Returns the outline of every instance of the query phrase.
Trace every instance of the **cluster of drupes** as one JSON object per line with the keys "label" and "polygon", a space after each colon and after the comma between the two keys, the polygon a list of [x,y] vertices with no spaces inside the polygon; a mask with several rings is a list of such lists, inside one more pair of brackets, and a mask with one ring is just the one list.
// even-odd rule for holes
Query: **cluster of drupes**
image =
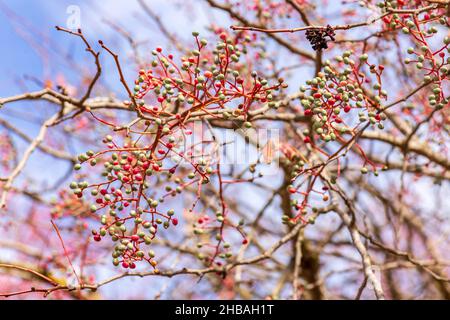
{"label": "cluster of drupes", "polygon": [[[91,213],[104,212],[99,218],[102,226],[99,230],[92,230],[94,241],[100,241],[108,235],[117,244],[113,253],[113,265],[121,265],[125,268],[135,268],[135,261],[147,260],[157,271],[154,251],[146,251],[142,248],[151,244],[157,233],[158,229],[162,227],[166,229],[172,225],[176,226],[179,220],[174,217],[175,211],[171,209],[164,211],[160,209],[160,205],[166,196],[175,196],[183,191],[183,182],[173,176],[176,170],[175,166],[168,169],[163,169],[163,162],[154,157],[148,147],[142,148],[127,144],[120,148],[114,143],[111,136],[107,136],[104,140],[108,147],[106,151],[96,153],[89,151],[78,156],[79,163],[75,165],[74,170],[80,170],[83,163],[88,163],[92,166],[96,166],[99,158],[104,165],[101,174],[106,181],[96,184],[91,184],[86,181],[73,182],[69,185],[73,193],[80,199],[87,193],[94,199],[89,209]],[[160,180],[164,178],[167,183],[164,189],[166,193],[161,197],[156,199],[149,196],[155,192],[152,188],[151,176]]]}
{"label": "cluster of drupes", "polygon": [[405,65],[414,64],[417,69],[426,72],[423,76],[424,83],[430,83],[432,92],[428,97],[429,105],[437,109],[442,109],[450,102],[450,96],[446,96],[449,92],[445,92],[444,88],[448,87],[448,81],[450,78],[450,37],[445,37],[442,41],[442,45],[436,50],[430,49],[430,45],[421,43],[417,47],[408,47],[407,52],[410,56],[404,59]]}
{"label": "cluster of drupes", "polygon": [[[445,97],[443,92],[444,80],[448,80],[450,73],[450,58],[448,54],[450,51],[449,47],[450,39],[447,35],[443,40],[435,39],[439,32],[440,26],[446,27],[444,33],[448,30],[450,20],[447,12],[445,8],[437,8],[414,14],[412,12],[398,13],[384,16],[383,20],[389,30],[400,30],[416,45],[407,49],[407,52],[410,56],[404,59],[404,63],[408,65],[414,65],[416,69],[424,72],[423,79],[425,83],[432,83],[433,94],[429,95],[429,104],[438,109],[442,109],[449,101],[449,97]],[[387,0],[377,4],[386,13],[393,9],[404,9],[406,5],[411,4],[404,1],[400,5],[399,1]],[[433,48],[437,44],[443,44]],[[415,9],[420,7],[416,4]]]}
{"label": "cluster of drupes", "polygon": [[[241,61],[247,50],[246,45],[250,40],[249,36],[239,42],[222,33],[219,41],[213,50],[207,49],[207,39],[200,39],[198,33],[194,32],[197,48],[181,58],[181,65],[177,65],[172,54],[164,54],[162,48],[158,48],[153,51],[154,58],[149,69],[139,71],[139,77],[135,80],[134,95],[137,106],[144,112],[156,116],[175,116],[182,119],[187,115],[180,112],[187,110],[193,111],[204,110],[223,109],[230,106],[230,101],[233,101],[234,112],[222,112],[223,117],[245,116],[252,104],[267,103],[275,105],[273,92],[286,85],[281,82],[270,87],[267,80],[258,76],[257,72],[248,70],[247,61]],[[132,102],[126,100],[125,105],[131,106]],[[156,121],[163,121],[159,117]],[[172,107],[177,104],[177,108]]]}
{"label": "cluster of drupes", "polygon": [[[382,102],[387,96],[387,92],[382,89],[381,77],[384,67],[367,64],[368,54],[360,55],[358,64],[353,60],[351,51],[345,51],[342,56],[335,57],[338,67],[333,67],[331,61],[325,61],[323,71],[315,78],[306,82],[306,85],[300,88],[300,95],[301,103],[304,109],[304,115],[312,117],[312,129],[324,143],[336,140],[340,136],[353,130],[344,120],[343,115],[354,110],[358,111],[359,124],[367,121],[381,129],[385,128],[382,121],[386,119],[386,115],[380,111]],[[367,67],[370,73],[375,75],[376,80],[372,87],[373,95],[368,95],[366,84],[371,81],[362,70],[363,66]],[[311,134],[308,129],[305,133],[307,137],[305,142],[311,142],[309,136]],[[338,70],[340,64],[344,66],[343,70]]]}
{"label": "cluster of drupes", "polygon": [[[182,193],[184,189],[197,184],[198,188],[196,204],[199,199],[202,185],[208,183],[211,175],[215,173],[209,157],[193,157],[193,150],[186,150],[186,145],[180,145],[181,137],[191,134],[185,125],[192,113],[204,111],[207,115],[212,109],[225,109],[225,105],[236,99],[241,99],[228,108],[231,112],[220,112],[221,117],[245,116],[251,105],[266,103],[276,108],[272,92],[286,86],[281,79],[273,87],[255,72],[247,71],[245,63],[239,62],[246,50],[245,44],[236,44],[225,34],[220,35],[221,40],[212,52],[205,50],[208,41],[198,38],[198,33],[193,33],[198,48],[181,59],[182,63],[179,67],[173,62],[174,56],[164,54],[160,47],[152,51],[155,58],[150,69],[140,71],[131,100],[123,103],[131,108],[138,107],[142,114],[146,114],[130,132],[137,139],[119,146],[110,135],[104,137],[105,150],[99,152],[89,151],[80,155],[74,169],[78,172],[84,163],[93,166],[102,165],[103,183],[90,183],[86,181],[72,182],[69,187],[79,199],[88,193],[93,199],[90,209],[91,213],[101,214],[99,218],[102,226],[92,232],[95,242],[108,237],[117,244],[113,253],[113,264],[135,269],[137,261],[147,260],[158,271],[153,251],[147,252],[144,248],[152,243],[159,229],[179,224],[172,209],[165,211],[161,209],[161,204],[168,197]],[[195,235],[209,230],[222,229],[230,224],[226,217],[226,211],[210,220],[193,227]],[[217,247],[211,259],[232,257],[220,231]],[[186,172],[185,166],[175,163],[174,158],[179,158],[191,168]],[[244,126],[251,126],[250,121],[244,121]],[[210,223],[219,223],[219,227],[212,227]]]}

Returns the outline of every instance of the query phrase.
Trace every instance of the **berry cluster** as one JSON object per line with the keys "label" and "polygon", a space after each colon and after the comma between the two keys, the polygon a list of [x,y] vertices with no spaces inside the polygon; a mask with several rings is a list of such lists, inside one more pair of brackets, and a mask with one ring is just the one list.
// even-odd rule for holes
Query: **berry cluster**
{"label": "berry cluster", "polygon": [[[309,29],[306,32],[306,37],[312,46],[313,49],[317,51],[320,50],[329,48],[328,47],[328,41],[335,41],[335,32],[333,28],[329,25],[326,25],[328,26],[324,29],[319,28]],[[326,38],[328,37],[329,39]]]}
{"label": "berry cluster", "polygon": [[[345,123],[344,115],[358,109],[359,124],[368,120],[371,124],[376,124],[380,129],[384,128],[382,121],[387,117],[382,112],[382,101],[386,99],[388,93],[382,89],[381,76],[384,69],[383,65],[378,66],[367,63],[368,55],[364,54],[359,57],[359,62],[352,60],[352,51],[347,51],[342,55],[335,58],[338,66],[333,66],[332,61],[325,61],[323,72],[313,79],[306,82],[306,86],[300,88],[301,93],[300,97],[301,103],[305,110],[304,115],[312,117],[312,128],[322,141],[326,143],[337,139],[342,135],[355,130]],[[374,75],[374,81],[365,73],[364,66],[368,67],[369,73]],[[372,83],[372,90],[375,94],[368,94],[367,83]],[[310,138],[311,134],[308,130],[304,143],[312,142]],[[340,66],[344,66],[343,70],[338,70]],[[308,90],[312,94],[307,94]]]}
{"label": "berry cluster", "polygon": [[[448,36],[440,37],[439,30],[442,26],[450,27],[450,20],[445,13],[445,9],[441,8],[421,13],[417,15],[403,14],[394,14],[383,19],[386,25],[387,30],[398,30],[405,34],[408,41],[411,41],[411,45],[407,50],[408,55],[404,60],[405,65],[414,65],[415,70],[409,70],[412,74],[417,70],[427,88],[431,88],[427,97],[417,96],[409,102],[407,106],[403,110],[406,115],[410,115],[417,119],[416,117],[430,117],[437,111],[439,116],[429,123],[431,131],[440,132],[442,127],[448,126],[448,108],[444,108],[450,103],[450,94],[447,89],[450,76],[450,39]],[[382,6],[383,10],[387,10],[393,3],[387,1],[387,6]]]}
{"label": "berry cluster", "polygon": [[[101,164],[104,181],[98,183],[72,182],[70,187],[77,198],[83,198],[88,192],[94,201],[89,210],[93,214],[103,213],[99,216],[102,227],[92,231],[94,241],[101,241],[106,236],[116,243],[112,256],[114,265],[134,269],[138,261],[147,261],[154,269],[155,274],[159,272],[154,251],[143,249],[151,245],[159,230],[177,226],[179,221],[173,208],[164,208],[167,199],[181,194],[184,190],[196,187],[196,198],[189,212],[193,214],[195,206],[202,195],[202,188],[216,176],[221,184],[217,155],[208,151],[207,146],[213,143],[201,136],[193,146],[186,143],[186,136],[197,134],[190,129],[190,124],[202,116],[231,120],[237,119],[246,126],[251,126],[247,113],[261,103],[271,104],[276,91],[284,87],[283,80],[271,86],[254,71],[248,70],[246,63],[239,62],[245,57],[247,38],[241,43],[228,37],[224,32],[220,36],[220,40],[213,50],[207,50],[207,39],[200,39],[198,33],[193,32],[197,48],[181,58],[181,66],[175,63],[173,54],[164,54],[162,47],[152,51],[154,58],[149,69],[139,71],[131,101],[125,101],[124,105],[139,112],[142,116],[126,127],[122,142],[109,134],[102,140],[106,148],[98,152],[90,151],[79,155],[75,170],[81,170],[83,163],[95,167]],[[245,237],[241,229],[242,223],[234,224],[227,217],[228,211],[222,198],[221,208],[212,218],[202,214],[193,227],[194,234],[202,235],[201,247],[213,250],[198,257],[210,266],[218,258],[229,259],[232,255],[229,244],[223,241],[223,230],[227,227],[234,227]],[[123,127],[97,117],[96,119],[120,132]],[[212,235],[217,245],[205,245],[206,234]]]}
{"label": "berry cluster", "polygon": [[[345,51],[342,56],[335,56],[336,64],[328,60],[324,62],[324,69],[315,78],[307,81],[305,86],[301,86],[300,93],[301,104],[304,109],[304,115],[311,118],[311,129],[306,129],[302,132],[304,137],[304,143],[333,159],[333,153],[328,153],[324,146],[336,140],[345,146],[348,142],[345,135],[353,137],[362,124],[375,125],[380,129],[384,128],[383,122],[386,118],[382,103],[387,97],[387,92],[382,89],[381,77],[384,70],[383,64],[378,66],[368,63],[368,54],[361,54],[357,61],[353,60],[353,51]],[[319,179],[319,174],[323,165],[317,165],[310,161],[300,154],[288,150],[284,152],[287,156],[284,165],[289,167],[293,185],[288,186],[288,191],[293,194],[299,194],[303,195],[303,200],[293,199],[292,206],[298,211],[298,215],[291,219],[287,216],[283,216],[283,221],[296,223],[298,219],[308,222],[302,217],[307,214],[308,200],[312,192],[319,194],[325,202],[329,200],[327,193],[329,189],[326,185],[320,191],[313,188],[315,184]],[[356,142],[356,145],[365,163],[360,172],[366,175],[369,171],[365,164],[370,164],[377,176],[376,165],[369,160]],[[303,181],[296,186],[294,184],[300,176],[312,176],[307,188],[301,192],[300,187]],[[354,123],[354,117],[350,116],[353,111],[358,111],[359,122]],[[330,182],[335,183],[338,176],[332,176]]]}
{"label": "berry cluster", "polygon": [[407,20],[404,22],[397,20],[398,24],[405,25],[402,29],[404,34],[411,34],[416,42],[419,46],[415,48],[413,47],[409,47],[406,52],[414,58],[406,58],[404,62],[407,64],[415,64],[415,66],[418,70],[422,70],[426,73],[423,77],[424,83],[432,83],[432,93],[428,99],[430,105],[438,109],[443,109],[445,105],[449,102],[450,96],[445,96],[444,87],[445,87],[444,83],[450,79],[450,56],[447,54],[450,53],[450,39],[447,35],[442,41],[442,45],[436,50],[431,49],[426,39],[437,33],[437,29],[434,27],[429,28],[425,37],[417,28],[421,28],[412,20]]}
{"label": "berry cluster", "polygon": [[[233,114],[239,116],[243,116],[245,121],[250,107],[255,103],[264,103],[274,100],[273,91],[279,89],[281,85],[268,86],[267,80],[259,78],[256,72],[249,72],[245,62],[241,62],[241,56],[247,51],[246,44],[251,39],[247,38],[240,44],[235,43],[224,33],[220,34],[221,41],[216,46],[214,50],[206,50],[207,40],[198,38],[198,34],[194,33],[197,49],[191,51],[189,55],[181,58],[181,68],[176,65],[171,54],[165,55],[160,47],[153,51],[155,58],[152,62],[153,69],[139,71],[139,78],[135,81],[134,94],[139,109],[143,112],[159,118],[158,122],[162,122],[161,116],[171,116],[177,119],[170,127],[172,129],[184,122],[193,111],[224,109],[227,104],[232,101],[241,100]],[[185,107],[185,112],[175,113],[171,108],[175,105],[181,105]],[[144,101],[149,92],[153,92],[152,98],[156,98],[156,101]],[[222,116],[229,117],[233,115],[225,111]],[[128,100],[125,105],[132,105]]]}

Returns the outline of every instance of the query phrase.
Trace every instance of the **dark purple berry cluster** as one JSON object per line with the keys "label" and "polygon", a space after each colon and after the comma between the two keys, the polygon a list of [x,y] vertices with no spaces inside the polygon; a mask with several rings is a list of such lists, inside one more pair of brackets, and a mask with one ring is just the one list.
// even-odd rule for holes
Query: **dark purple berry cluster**
{"label": "dark purple berry cluster", "polygon": [[[333,28],[329,25],[324,29],[310,29],[306,31],[306,36],[307,40],[311,43],[313,49],[317,51],[318,50],[325,49],[329,48],[327,42],[330,41],[335,41],[335,33]],[[328,36],[329,40],[327,38]]]}

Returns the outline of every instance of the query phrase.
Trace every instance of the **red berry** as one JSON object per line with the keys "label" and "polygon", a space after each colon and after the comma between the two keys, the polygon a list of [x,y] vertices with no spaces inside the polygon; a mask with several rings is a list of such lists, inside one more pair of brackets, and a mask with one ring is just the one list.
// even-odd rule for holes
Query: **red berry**
{"label": "red berry", "polygon": [[314,93],[313,96],[315,99],[318,99],[322,97],[322,94],[317,92],[318,93]]}

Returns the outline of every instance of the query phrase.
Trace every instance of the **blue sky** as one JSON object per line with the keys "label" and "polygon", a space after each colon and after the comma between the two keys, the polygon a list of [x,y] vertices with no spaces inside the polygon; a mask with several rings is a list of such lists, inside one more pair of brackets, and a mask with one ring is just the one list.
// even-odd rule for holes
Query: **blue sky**
{"label": "blue sky", "polygon": [[[17,1],[3,0],[0,4],[0,37],[4,45],[0,55],[0,70],[3,75],[0,79],[0,96],[9,95],[19,93],[23,91],[17,84],[18,80],[23,80],[23,76],[32,76],[41,80],[61,73],[70,79],[73,75],[67,64],[67,56],[72,57],[77,64],[81,65],[91,57],[85,55],[78,39],[56,31],[54,27],[58,25],[66,28],[71,21],[71,14],[66,11],[74,5],[79,7],[81,27],[91,43],[96,45],[97,40],[101,39],[110,44],[112,48],[121,52],[121,46],[125,46],[125,41],[117,41],[117,34],[103,21],[106,19],[133,31],[136,41],[148,40],[150,45],[156,46],[163,43],[164,39],[155,30],[155,26],[146,15],[142,13],[137,1],[67,1],[50,1],[40,0],[36,1],[22,0]],[[188,16],[179,5],[179,1],[169,1],[153,0],[147,2],[152,9],[159,14],[170,30],[182,38],[186,38],[190,36],[193,29],[201,30],[209,18],[205,13],[202,5],[197,6],[195,10],[189,10]],[[32,85],[32,81],[25,81],[25,84],[35,89]],[[122,59],[126,59],[126,55],[122,55]]]}

